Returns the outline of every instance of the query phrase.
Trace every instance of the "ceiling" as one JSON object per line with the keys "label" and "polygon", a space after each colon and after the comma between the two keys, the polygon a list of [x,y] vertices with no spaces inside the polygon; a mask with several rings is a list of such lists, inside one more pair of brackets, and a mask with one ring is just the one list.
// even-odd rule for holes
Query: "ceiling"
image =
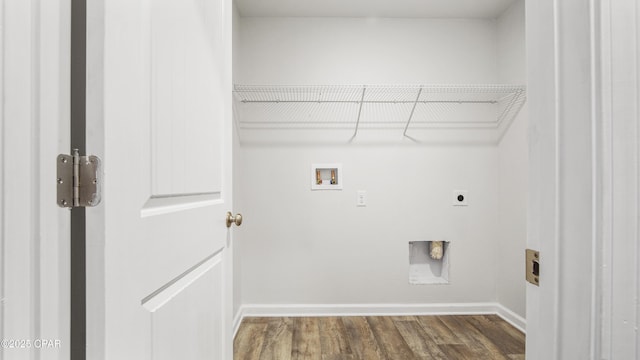
{"label": "ceiling", "polygon": [[235,0],[241,16],[290,17],[384,17],[434,18],[496,18],[513,3],[519,0]]}

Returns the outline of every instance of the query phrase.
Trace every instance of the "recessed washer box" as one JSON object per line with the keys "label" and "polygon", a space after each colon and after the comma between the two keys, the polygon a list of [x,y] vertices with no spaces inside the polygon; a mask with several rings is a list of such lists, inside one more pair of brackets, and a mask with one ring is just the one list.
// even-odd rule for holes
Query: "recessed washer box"
{"label": "recessed washer box", "polygon": [[338,163],[320,163],[318,164],[312,164],[311,169],[311,190],[343,190],[343,181],[342,164]]}

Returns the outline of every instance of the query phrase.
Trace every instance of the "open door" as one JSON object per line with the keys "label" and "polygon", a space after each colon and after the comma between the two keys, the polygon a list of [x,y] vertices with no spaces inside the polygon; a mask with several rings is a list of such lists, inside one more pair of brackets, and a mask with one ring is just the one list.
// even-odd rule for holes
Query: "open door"
{"label": "open door", "polygon": [[87,17],[87,152],[101,157],[104,167],[102,202],[98,207],[87,210],[87,359],[232,359],[230,231],[226,223],[226,212],[232,210],[231,167],[231,35],[232,5],[230,0],[88,0]]}

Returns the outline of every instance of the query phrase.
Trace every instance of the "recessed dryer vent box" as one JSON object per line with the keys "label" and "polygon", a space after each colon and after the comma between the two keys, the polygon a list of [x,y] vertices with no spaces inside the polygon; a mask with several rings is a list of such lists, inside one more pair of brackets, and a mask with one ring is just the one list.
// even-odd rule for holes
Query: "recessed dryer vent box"
{"label": "recessed dryer vent box", "polygon": [[[442,241],[442,246],[439,250],[432,254],[432,244],[436,241],[413,241],[409,243],[410,266],[409,275],[409,284],[449,284],[449,270],[450,248],[450,243],[446,241]],[[434,255],[438,255],[439,252],[440,257]]]}
{"label": "recessed dryer vent box", "polygon": [[342,164],[332,163],[334,164],[313,164],[311,168],[311,190],[342,190],[343,184]]}

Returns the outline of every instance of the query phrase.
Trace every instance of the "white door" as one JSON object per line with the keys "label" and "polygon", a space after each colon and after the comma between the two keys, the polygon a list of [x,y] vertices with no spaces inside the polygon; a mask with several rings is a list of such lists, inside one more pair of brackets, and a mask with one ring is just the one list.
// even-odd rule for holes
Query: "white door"
{"label": "white door", "polygon": [[101,157],[104,165],[103,203],[87,212],[87,359],[231,359],[231,277],[230,232],[225,223],[225,212],[232,210],[231,189],[231,0],[96,0],[87,2],[87,152]]}

